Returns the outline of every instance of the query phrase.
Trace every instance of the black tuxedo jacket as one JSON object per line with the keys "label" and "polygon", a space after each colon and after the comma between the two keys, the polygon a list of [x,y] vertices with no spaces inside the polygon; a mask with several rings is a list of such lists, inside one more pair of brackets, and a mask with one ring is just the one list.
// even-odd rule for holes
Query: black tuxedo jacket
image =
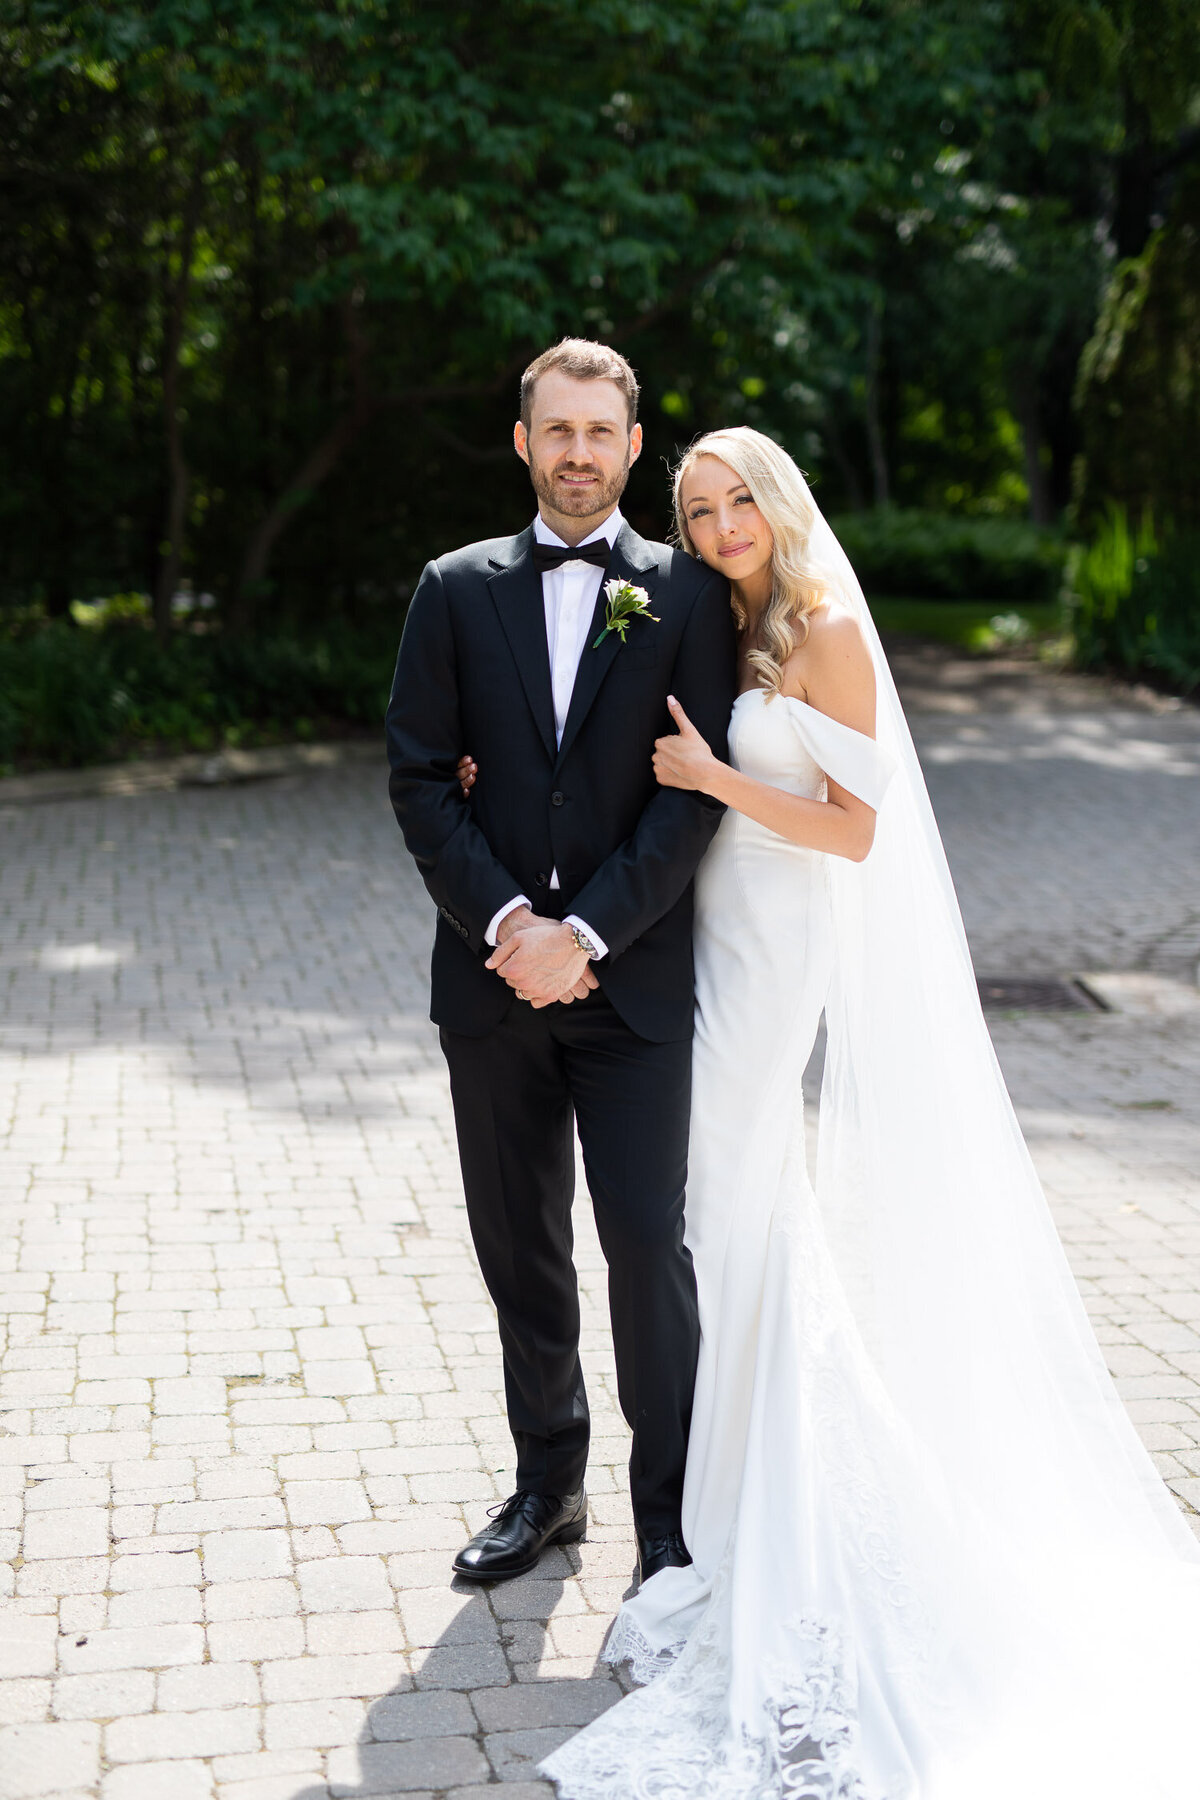
{"label": "black tuxedo jacket", "polygon": [[[496,1026],[515,999],[510,988],[486,966],[485,932],[496,911],[522,892],[538,912],[577,913],[603,936],[609,953],[594,965],[601,987],[628,1027],[659,1043],[689,1037],[693,1029],[692,876],[724,809],[705,795],[657,786],[651,764],[654,739],[673,730],[665,699],[672,692],[719,756],[727,756],[727,730],[735,689],[735,640],[726,581],[680,551],[645,542],[626,525],[618,537],[606,572],[646,588],[657,621],[633,619],[624,644],[614,631],[594,650],[606,614],[603,584],[576,679],[561,746],[557,746],[541,577],[532,561],[533,532],[478,543],[428,563],[412,600],[402,638],[387,719],[391,798],[407,845],[440,912],[432,964],[432,1019],[454,1032],[480,1036]],[[462,797],[454,767],[465,750],[479,763],[478,779],[469,801]],[[551,895],[548,880],[557,867],[562,893]]]}

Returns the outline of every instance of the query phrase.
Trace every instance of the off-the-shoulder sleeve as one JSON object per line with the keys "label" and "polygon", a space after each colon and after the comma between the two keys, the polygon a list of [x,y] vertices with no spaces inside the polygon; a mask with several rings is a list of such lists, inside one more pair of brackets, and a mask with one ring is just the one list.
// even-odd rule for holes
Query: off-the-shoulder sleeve
{"label": "off-the-shoulder sleeve", "polygon": [[784,701],[796,732],[808,753],[829,778],[877,810],[896,768],[895,759],[874,740],[803,703],[784,696]]}

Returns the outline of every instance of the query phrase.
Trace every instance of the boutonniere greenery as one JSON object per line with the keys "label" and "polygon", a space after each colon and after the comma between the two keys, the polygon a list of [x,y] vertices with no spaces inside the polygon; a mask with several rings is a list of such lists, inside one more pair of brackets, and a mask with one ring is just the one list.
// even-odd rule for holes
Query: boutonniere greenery
{"label": "boutonniere greenery", "polygon": [[624,645],[628,626],[632,620],[641,617],[659,623],[658,617],[649,612],[649,596],[646,589],[613,577],[603,585],[606,602],[606,625],[599,635],[591,648],[598,649],[610,633],[616,632]]}

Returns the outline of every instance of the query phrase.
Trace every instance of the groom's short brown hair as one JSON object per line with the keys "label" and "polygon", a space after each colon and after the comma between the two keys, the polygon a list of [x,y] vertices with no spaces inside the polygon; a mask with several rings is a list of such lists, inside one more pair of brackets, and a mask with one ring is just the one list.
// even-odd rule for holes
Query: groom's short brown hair
{"label": "groom's short brown hair", "polygon": [[566,338],[539,355],[526,369],[521,379],[520,400],[520,418],[527,431],[530,427],[534,392],[538,378],[552,370],[558,370],[577,380],[609,380],[615,383],[625,396],[630,431],[636,421],[639,391],[639,385],[632,367],[622,355],[607,345],[582,338]]}

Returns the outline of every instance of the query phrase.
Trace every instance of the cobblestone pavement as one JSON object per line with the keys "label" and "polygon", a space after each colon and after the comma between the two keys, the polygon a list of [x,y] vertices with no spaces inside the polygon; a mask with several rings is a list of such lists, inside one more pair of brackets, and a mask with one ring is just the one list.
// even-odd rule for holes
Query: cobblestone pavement
{"label": "cobblestone pavement", "polygon": [[[481,1595],[448,1584],[448,1557],[510,1483],[493,1319],[468,1246],[443,1071],[424,1010],[430,910],[404,858],[377,773],[357,766],[242,787],[0,808],[0,1304],[7,1317],[0,1395],[0,1530],[7,1583],[0,1629],[0,1800],[327,1800],[327,1796],[468,1796],[501,1781],[512,1800],[549,1794],[531,1775],[538,1756],[619,1692],[595,1656],[631,1572],[632,1544],[598,1249],[580,1208],[586,1358],[596,1420],[589,1541],[547,1557],[534,1577]],[[1185,980],[1195,960],[1200,860],[1200,713],[1062,698],[1017,674],[1020,696],[956,692],[917,723],[981,970],[1142,970],[1137,1011],[999,1021],[997,1045],[1073,1260],[1124,1395],[1183,1506],[1200,1507],[1200,1021]]]}

